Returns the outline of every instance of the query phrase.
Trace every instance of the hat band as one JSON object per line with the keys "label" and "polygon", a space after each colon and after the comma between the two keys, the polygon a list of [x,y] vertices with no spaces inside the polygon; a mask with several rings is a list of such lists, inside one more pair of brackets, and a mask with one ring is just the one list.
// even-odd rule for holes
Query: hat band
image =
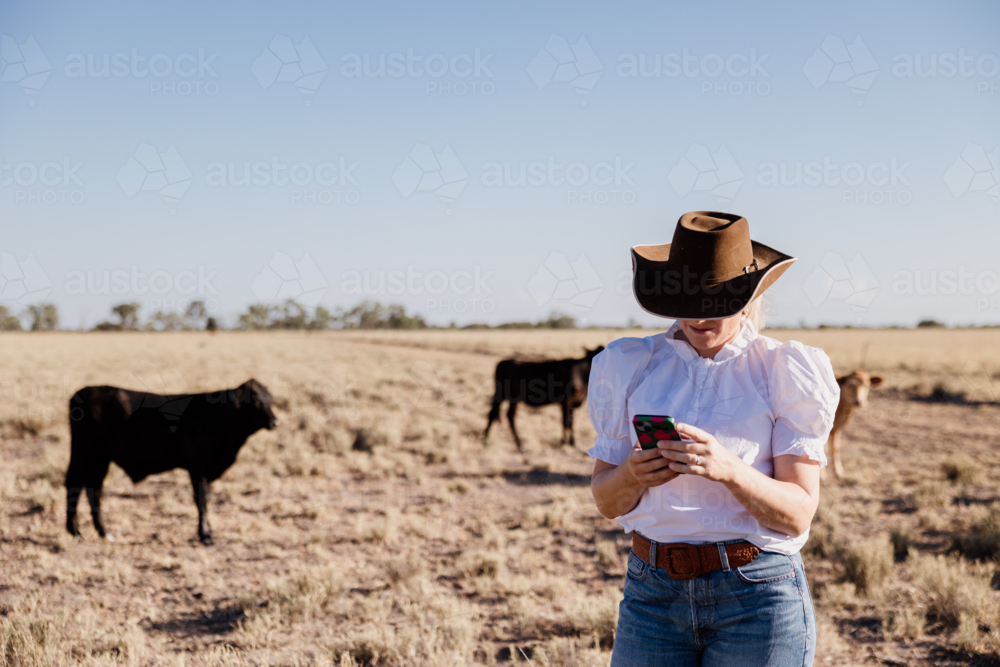
{"label": "hat band", "polygon": [[674,274],[679,277],[683,276],[685,280],[693,279],[705,287],[715,287],[746,276],[750,274],[762,270],[758,261],[755,257],[751,263],[738,271],[721,276],[714,270],[705,271],[700,273],[692,270],[689,264],[683,265],[678,269],[668,261],[664,272]]}

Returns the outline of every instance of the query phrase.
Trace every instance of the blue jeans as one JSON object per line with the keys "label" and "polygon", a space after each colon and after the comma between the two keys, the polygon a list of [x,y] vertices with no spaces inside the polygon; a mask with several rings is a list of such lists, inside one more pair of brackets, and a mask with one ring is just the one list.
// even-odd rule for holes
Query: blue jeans
{"label": "blue jeans", "polygon": [[811,597],[800,557],[762,551],[753,562],[743,567],[714,571],[689,580],[672,580],[663,568],[655,568],[630,553],[611,663],[612,667],[631,667],[661,665],[672,667],[766,667],[811,666],[816,646],[816,623]]}

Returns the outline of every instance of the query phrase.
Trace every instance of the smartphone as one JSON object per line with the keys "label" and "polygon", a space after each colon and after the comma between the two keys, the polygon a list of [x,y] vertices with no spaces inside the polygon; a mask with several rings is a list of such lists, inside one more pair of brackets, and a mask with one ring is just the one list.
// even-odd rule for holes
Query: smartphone
{"label": "smartphone", "polygon": [[678,441],[682,439],[676,429],[676,423],[674,419],[668,416],[636,415],[632,421],[641,448],[645,450],[655,448],[658,440],[671,440]]}

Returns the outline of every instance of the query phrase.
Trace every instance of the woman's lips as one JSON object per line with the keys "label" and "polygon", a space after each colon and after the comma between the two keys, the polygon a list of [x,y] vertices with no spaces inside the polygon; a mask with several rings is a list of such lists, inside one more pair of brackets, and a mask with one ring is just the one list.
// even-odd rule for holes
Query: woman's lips
{"label": "woman's lips", "polygon": [[699,334],[704,334],[712,332],[714,329],[710,327],[711,328],[703,328],[691,327],[692,331]]}

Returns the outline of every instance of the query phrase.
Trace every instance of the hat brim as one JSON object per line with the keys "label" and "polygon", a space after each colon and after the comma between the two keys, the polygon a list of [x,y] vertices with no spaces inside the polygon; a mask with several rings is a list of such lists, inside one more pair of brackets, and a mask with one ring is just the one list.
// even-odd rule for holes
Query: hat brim
{"label": "hat brim", "polygon": [[679,275],[675,267],[668,265],[671,244],[636,246],[632,248],[633,278],[633,291],[637,302],[645,312],[665,318],[706,320],[727,318],[740,313],[746,306],[770,287],[797,259],[756,241],[751,241],[753,255],[759,266],[757,270],[730,280],[709,286],[692,281],[690,276]]}

